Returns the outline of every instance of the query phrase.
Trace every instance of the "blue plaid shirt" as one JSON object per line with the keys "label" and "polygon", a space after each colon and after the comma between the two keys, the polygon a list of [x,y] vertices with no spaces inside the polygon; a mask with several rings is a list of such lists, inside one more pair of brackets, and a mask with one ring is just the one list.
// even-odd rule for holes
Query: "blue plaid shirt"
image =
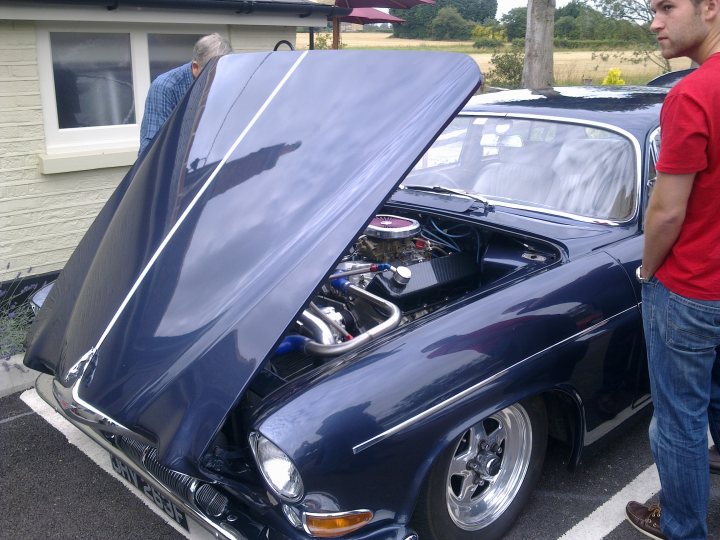
{"label": "blue plaid shirt", "polygon": [[150,87],[145,104],[145,108],[140,131],[140,143],[139,154],[142,154],[159,130],[189,89],[193,82],[191,63],[187,63],[171,70],[156,77]]}

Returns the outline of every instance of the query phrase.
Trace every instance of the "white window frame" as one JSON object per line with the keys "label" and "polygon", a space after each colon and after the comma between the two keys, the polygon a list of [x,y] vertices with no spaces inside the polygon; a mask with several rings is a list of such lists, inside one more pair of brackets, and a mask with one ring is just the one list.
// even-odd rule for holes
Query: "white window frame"
{"label": "white window frame", "polygon": [[[74,154],[102,154],[107,151],[131,153],[136,153],[139,146],[139,132],[144,110],[144,105],[150,84],[150,75],[148,41],[148,34],[198,34],[203,35],[216,32],[227,37],[227,27],[222,25],[217,26],[120,24],[90,23],[85,24],[56,22],[37,25],[37,51],[39,78],[47,156]],[[136,124],[59,129],[55,92],[50,35],[53,32],[87,33],[121,33],[130,35],[131,56]]]}

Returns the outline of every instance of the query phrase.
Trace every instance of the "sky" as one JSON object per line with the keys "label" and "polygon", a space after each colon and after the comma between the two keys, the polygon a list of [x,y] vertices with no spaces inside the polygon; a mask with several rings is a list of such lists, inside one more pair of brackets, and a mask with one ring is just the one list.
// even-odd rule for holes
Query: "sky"
{"label": "sky", "polygon": [[[527,7],[527,0],[498,0],[498,7],[496,17],[497,21],[506,13],[512,9],[518,7]],[[556,0],[556,8],[562,7],[566,5],[571,0]]]}

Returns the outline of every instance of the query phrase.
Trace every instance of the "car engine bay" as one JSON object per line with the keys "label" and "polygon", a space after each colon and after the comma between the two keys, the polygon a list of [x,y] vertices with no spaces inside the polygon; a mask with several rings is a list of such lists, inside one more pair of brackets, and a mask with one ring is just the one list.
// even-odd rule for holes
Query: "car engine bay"
{"label": "car engine bay", "polygon": [[450,302],[477,291],[488,291],[505,282],[512,281],[559,260],[560,254],[556,247],[540,241],[454,219],[417,212],[413,213],[392,211],[377,214],[324,282],[319,291],[289,328],[266,368],[282,380],[291,380],[330,359],[360,348],[370,341],[429,314]]}

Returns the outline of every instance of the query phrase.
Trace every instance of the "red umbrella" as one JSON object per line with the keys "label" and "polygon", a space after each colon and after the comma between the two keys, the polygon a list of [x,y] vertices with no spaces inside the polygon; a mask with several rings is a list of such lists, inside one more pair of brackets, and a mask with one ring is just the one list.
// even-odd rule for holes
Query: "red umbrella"
{"label": "red umbrella", "polygon": [[364,25],[364,24],[383,23],[396,23],[400,24],[405,22],[405,20],[373,8],[354,8],[349,15],[339,17],[339,21],[341,22]]}
{"label": "red umbrella", "polygon": [[353,8],[383,8],[406,9],[419,5],[432,5],[436,2],[433,0],[335,0],[335,5],[339,7]]}
{"label": "red umbrella", "polygon": [[[339,7],[352,8],[383,8],[406,9],[419,5],[434,5],[436,0],[335,0],[335,5]],[[332,49],[339,49],[339,38],[340,34],[339,27],[339,22],[344,19],[341,17],[332,17],[333,27],[333,40]],[[391,21],[373,21],[376,22],[393,22]]]}

